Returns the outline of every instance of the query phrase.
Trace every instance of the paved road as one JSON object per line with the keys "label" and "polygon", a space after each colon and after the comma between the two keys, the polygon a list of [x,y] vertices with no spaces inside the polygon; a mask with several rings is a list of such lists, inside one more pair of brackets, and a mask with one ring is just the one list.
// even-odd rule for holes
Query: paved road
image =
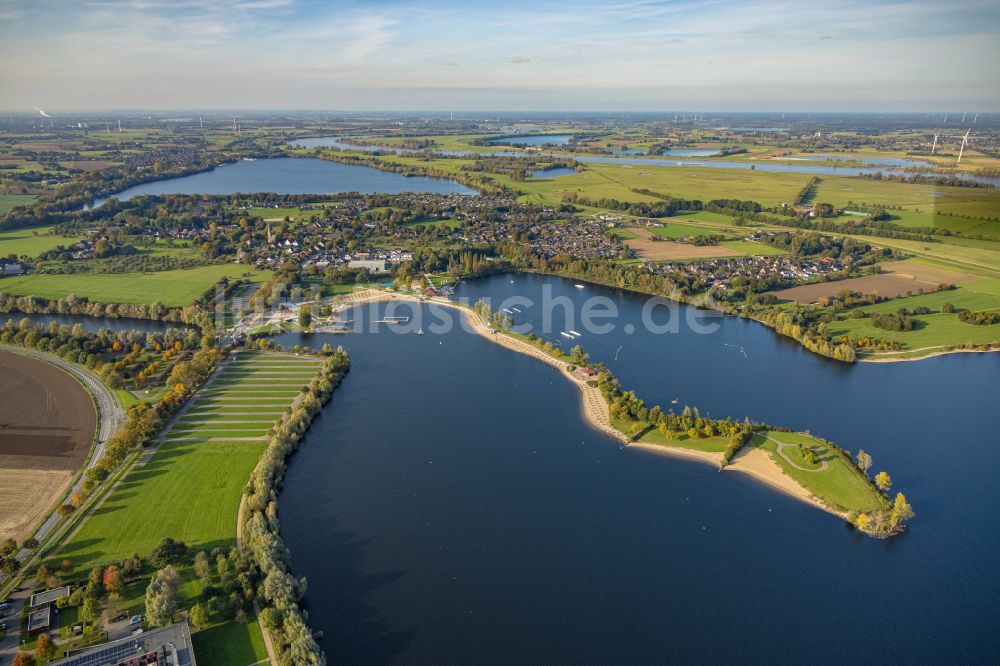
{"label": "paved road", "polygon": [[[117,428],[125,422],[126,415],[114,393],[100,382],[98,378],[85,368],[62,359],[56,356],[18,347],[0,345],[0,351],[15,353],[45,361],[64,370],[79,380],[94,398],[98,408],[100,426],[93,454],[87,462],[85,469],[93,467],[103,454],[105,442]],[[36,531],[35,538],[41,542],[49,535],[59,520],[58,513],[53,513]],[[71,490],[79,490],[86,478],[82,474]],[[29,553],[23,550],[16,556],[22,561]]]}

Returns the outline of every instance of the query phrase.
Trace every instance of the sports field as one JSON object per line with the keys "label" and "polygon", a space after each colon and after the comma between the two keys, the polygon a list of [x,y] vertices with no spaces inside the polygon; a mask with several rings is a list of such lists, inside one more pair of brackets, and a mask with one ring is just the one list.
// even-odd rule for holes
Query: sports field
{"label": "sports field", "polygon": [[[244,486],[266,444],[268,430],[320,368],[318,359],[275,354],[241,353],[232,356],[209,384],[195,395],[190,406],[163,435],[164,441],[146,464],[131,471],[85,522],[59,555],[84,568],[118,559],[136,551],[145,557],[163,537],[170,536],[198,549],[232,545],[235,535],[237,509]],[[252,392],[264,388],[267,397],[258,397]]]}
{"label": "sports field", "polygon": [[[145,559],[164,537],[182,540],[193,552],[234,545],[239,505],[246,483],[266,446],[268,431],[321,368],[321,361],[312,357],[245,352],[232,355],[165,433],[161,445],[145,464],[138,463],[109,493],[54,558],[71,560],[77,572],[119,560],[137,551]],[[266,656],[258,624],[224,621],[195,634],[194,641],[199,661],[226,666],[248,666]],[[181,595],[184,608],[198,600],[202,590],[189,565],[179,568],[186,581]],[[121,606],[140,613],[147,578],[131,585]]]}

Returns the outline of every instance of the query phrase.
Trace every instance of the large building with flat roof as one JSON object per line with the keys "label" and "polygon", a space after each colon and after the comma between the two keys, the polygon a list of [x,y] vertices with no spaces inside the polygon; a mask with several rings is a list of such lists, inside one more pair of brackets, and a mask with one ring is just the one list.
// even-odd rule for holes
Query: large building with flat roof
{"label": "large building with flat roof", "polygon": [[62,586],[34,594],[30,598],[29,604],[28,627],[29,635],[34,636],[47,631],[53,628],[53,605],[61,598],[69,596],[70,586]]}
{"label": "large building with flat roof", "polygon": [[196,666],[188,622],[182,621],[165,627],[150,629],[136,635],[99,645],[78,650],[62,659],[50,662],[48,666]]}

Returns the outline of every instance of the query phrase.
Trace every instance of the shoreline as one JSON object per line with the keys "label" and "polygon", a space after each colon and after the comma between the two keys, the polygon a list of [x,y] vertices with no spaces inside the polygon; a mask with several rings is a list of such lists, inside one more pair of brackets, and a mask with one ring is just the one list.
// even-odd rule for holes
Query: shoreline
{"label": "shoreline", "polygon": [[435,298],[421,299],[405,294],[395,294],[392,298],[419,303],[423,302],[447,306],[461,311],[475,332],[503,347],[535,358],[553,367],[579,388],[582,400],[582,409],[585,421],[597,430],[622,444],[622,448],[634,448],[697,461],[715,466],[719,472],[729,470],[745,473],[785,495],[813,506],[841,518],[846,518],[846,514],[829,507],[784,472],[768,453],[760,449],[743,447],[728,466],[720,467],[723,459],[720,453],[631,441],[626,435],[611,425],[609,407],[599,389],[590,385],[583,379],[567,371],[568,362],[557,359],[530,344],[512,337],[501,331],[492,329],[474,312],[460,304]]}
{"label": "shoreline", "polygon": [[[833,360],[838,360],[817,353],[809,349],[798,339],[778,333],[775,329],[754,316],[735,312],[728,312],[714,307],[706,303],[697,303],[692,300],[684,300],[667,296],[663,296],[625,287],[619,287],[592,280],[585,277],[567,275],[555,272],[551,273],[542,271],[528,270],[522,272],[541,275],[550,275],[567,280],[572,280],[596,286],[623,291],[634,294],[640,294],[647,297],[654,297],[663,298],[689,307],[710,309],[723,315],[754,322],[771,331],[774,335],[790,339],[807,352]],[[857,358],[853,363],[885,363],[918,361],[934,357],[958,353],[985,352],[994,352],[1000,349],[952,349],[954,350],[936,352],[921,356],[902,358]],[[930,348],[936,348],[946,345],[939,345]],[[907,353],[905,350],[897,353]]]}
{"label": "shoreline", "polygon": [[[883,363],[910,362],[919,361],[931,358],[956,354],[969,353],[981,353],[1000,352],[1000,349],[953,349],[951,350],[943,350],[916,357],[894,358],[867,358],[859,359],[858,362],[867,363]],[[899,353],[908,353],[904,351]]]}

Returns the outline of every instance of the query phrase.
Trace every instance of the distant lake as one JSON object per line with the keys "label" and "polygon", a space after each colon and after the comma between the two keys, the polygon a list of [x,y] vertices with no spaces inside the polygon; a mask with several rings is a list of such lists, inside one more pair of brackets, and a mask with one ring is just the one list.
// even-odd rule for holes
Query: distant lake
{"label": "distant lake", "polygon": [[[184,194],[222,194],[264,192],[273,192],[279,194],[335,194],[347,192],[357,192],[365,194],[396,194],[404,192],[454,193],[474,196],[477,191],[451,180],[417,176],[410,177],[365,166],[344,164],[312,158],[275,158],[271,159],[245,160],[225,165],[201,173],[151,182],[128,188],[112,196],[120,200],[125,200],[141,195]],[[107,198],[95,200],[94,206],[100,206]]]}
{"label": "distant lake", "polygon": [[531,170],[529,173],[535,178],[552,178],[573,175],[578,173],[575,169],[567,167],[557,167],[549,169],[541,169]]}
{"label": "distant lake", "polygon": [[903,158],[859,156],[848,154],[828,155],[830,154],[813,154],[806,153],[787,156],[801,159],[819,161],[848,162],[859,162],[867,164],[871,164],[900,167],[923,166],[928,166],[929,162],[914,158]]}
{"label": "distant lake", "polygon": [[[325,634],[322,645],[332,663],[774,663],[987,663],[997,650],[995,607],[1000,585],[994,562],[1000,549],[1000,485],[994,482],[1000,451],[993,443],[1000,425],[995,403],[1000,354],[966,354],[908,363],[848,365],[820,357],[752,321],[723,317],[718,332],[699,336],[683,324],[679,333],[654,335],[642,327],[643,296],[537,275],[502,275],[461,284],[457,293],[463,299],[529,297],[515,321],[537,321],[546,290],[579,306],[592,295],[610,298],[622,314],[615,331],[604,335],[583,334],[578,343],[650,403],[681,409],[689,403],[714,416],[755,419],[812,431],[855,451],[864,447],[907,495],[918,513],[909,532],[892,540],[869,539],[846,527],[843,521],[781,494],[744,475],[719,472],[701,463],[621,447],[582,421],[579,391],[553,368],[469,332],[394,334],[383,324],[379,333],[279,336],[283,344],[343,344],[352,357],[352,370],[313,425],[292,460],[279,501],[281,530],[292,555],[293,573],[308,578],[309,625]],[[383,319],[389,305],[346,312],[348,319]],[[557,331],[573,327],[557,305],[551,341],[567,343]],[[421,305],[424,328],[439,320]]]}
{"label": "distant lake", "polygon": [[720,152],[716,149],[672,149],[665,153],[664,157],[676,156],[683,157],[706,157],[714,155]]}
{"label": "distant lake", "polygon": [[537,147],[545,145],[567,145],[573,134],[541,134],[531,135],[527,134],[525,135],[520,135],[491,139],[489,143],[497,143],[508,144],[518,146],[526,146]]}

